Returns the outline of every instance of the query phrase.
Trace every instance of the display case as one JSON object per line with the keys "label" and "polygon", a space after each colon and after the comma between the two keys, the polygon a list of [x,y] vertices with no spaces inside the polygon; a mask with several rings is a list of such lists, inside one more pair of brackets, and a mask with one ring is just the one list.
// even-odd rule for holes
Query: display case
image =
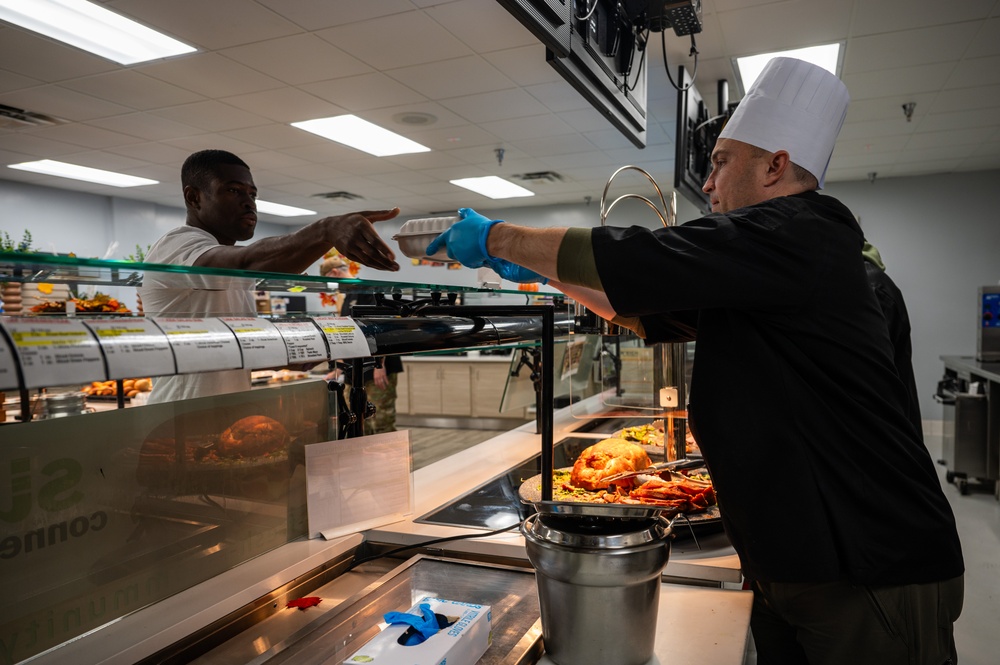
{"label": "display case", "polygon": [[[340,361],[359,371],[365,359],[396,354],[456,353],[476,349],[509,348],[511,360],[502,386],[471,382],[469,395],[488,392],[505,404],[535,412],[535,432],[550,432],[554,397],[540,390],[539,369],[545,365],[561,397],[583,404],[574,416],[589,420],[608,408],[622,412],[625,394],[643,395],[638,416],[651,418],[663,411],[653,398],[664,384],[662,365],[645,380],[621,369],[622,346],[582,335],[570,303],[544,295],[492,291],[526,298],[527,306],[462,305],[485,292],[477,288],[190,268],[33,254],[0,254],[0,280],[11,294],[13,285],[41,285],[40,293],[88,294],[30,308],[0,317],[0,390],[5,391],[6,422],[0,426],[0,478],[9,495],[0,505],[0,555],[7,592],[0,604],[0,663],[17,663],[112,624],[130,613],[172,597],[306,536],[304,448],[351,434],[344,422],[361,414],[319,376],[264,383],[245,391],[148,404],[136,382],[195,376],[211,371],[270,371]],[[178,288],[227,288],[262,293],[321,294],[341,290],[376,294],[377,305],[350,319],[322,307],[285,317],[229,312],[194,318],[143,316],[134,290],[150,280],[166,280]],[[560,349],[546,360],[545,321],[550,321],[548,353]],[[486,417],[486,412],[470,403],[470,417]]]}

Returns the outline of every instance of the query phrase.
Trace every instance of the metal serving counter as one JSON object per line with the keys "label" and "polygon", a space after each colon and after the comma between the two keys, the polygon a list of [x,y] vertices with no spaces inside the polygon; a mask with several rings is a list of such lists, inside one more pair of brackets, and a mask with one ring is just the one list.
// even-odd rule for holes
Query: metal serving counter
{"label": "metal serving counter", "polygon": [[1000,435],[1000,362],[983,362],[967,356],[940,356],[945,368],[944,377],[939,383],[936,398],[943,406],[943,462],[948,468],[946,479],[955,483],[963,495],[975,487],[993,491],[1000,500]]}
{"label": "metal serving counter", "polygon": [[[340,663],[376,634],[384,613],[409,607],[426,596],[491,605],[493,641],[478,665],[523,665],[552,662],[544,656],[534,576],[531,569],[416,556],[339,603],[346,580],[339,578],[310,594],[324,598],[320,605],[305,612],[280,612],[191,662],[208,665]],[[678,651],[697,646],[698,662],[703,665],[733,665],[743,662],[747,644],[752,593],[714,590],[667,584],[661,586],[654,664],[673,662]]]}
{"label": "metal serving counter", "polygon": [[[417,518],[486,483],[500,471],[516,467],[540,452],[540,438],[531,422],[414,472],[414,503],[412,516],[399,522],[331,541],[309,540],[291,542],[221,574],[35,658],[34,665],[74,662],[102,663],[173,662],[156,656],[209,626],[224,623],[254,604],[277,618],[261,622],[301,631],[318,616],[336,610],[321,624],[332,631],[359,599],[353,597],[372,584],[384,568],[373,574],[367,566],[339,575],[363,540],[372,546],[411,546],[442,537],[482,535],[483,530],[416,522]],[[661,600],[656,653],[664,644],[663,662],[670,662],[666,649],[699,653],[698,663],[741,665],[746,648],[750,610],[750,594],[738,590],[742,580],[738,558],[721,532],[675,542],[663,576],[666,582],[683,582],[683,586],[665,585]],[[423,552],[463,560],[459,567],[486,565],[476,573],[507,580],[509,594],[522,587],[535,590],[522,536],[517,531],[481,538],[456,540]],[[321,613],[283,609],[285,598],[330,593]],[[274,638],[246,631],[239,640],[256,652],[249,658],[232,662],[255,662],[275,645]],[[569,437],[582,423],[567,408],[554,413],[554,440]],[[320,568],[335,576],[329,587],[318,590],[302,586],[302,579],[314,577]],[[530,631],[511,615],[519,643]],[[404,592],[392,609],[405,610],[413,604]],[[364,613],[357,618],[358,631],[370,630],[375,621],[364,620]],[[273,662],[328,662],[324,660],[283,660]],[[440,593],[463,593],[462,589],[445,588]],[[360,604],[350,611],[356,614],[366,605]],[[385,565],[396,565],[398,560],[386,560]]]}

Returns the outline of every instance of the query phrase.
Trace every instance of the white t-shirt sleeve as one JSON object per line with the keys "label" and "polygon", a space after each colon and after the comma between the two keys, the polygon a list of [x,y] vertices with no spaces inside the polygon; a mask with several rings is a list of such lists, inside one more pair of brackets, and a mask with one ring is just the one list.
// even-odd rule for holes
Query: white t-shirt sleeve
{"label": "white t-shirt sleeve", "polygon": [[221,246],[214,236],[204,230],[189,226],[181,226],[170,231],[159,239],[150,249],[145,259],[148,263],[158,263],[189,266],[193,265],[201,255],[211,249]]}

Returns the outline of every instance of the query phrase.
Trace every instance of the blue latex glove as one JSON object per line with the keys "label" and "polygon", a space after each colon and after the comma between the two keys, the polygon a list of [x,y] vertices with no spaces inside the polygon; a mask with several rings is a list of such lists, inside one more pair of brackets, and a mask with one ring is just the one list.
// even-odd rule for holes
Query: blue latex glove
{"label": "blue latex glove", "polygon": [[406,645],[419,644],[435,634],[439,631],[439,624],[435,614],[427,603],[420,603],[419,608],[422,616],[401,612],[389,612],[384,615],[384,619],[389,625],[397,624],[410,625],[416,632],[415,639]]}
{"label": "blue latex glove", "polygon": [[523,283],[529,283],[538,282],[542,284],[547,284],[549,280],[535,272],[522,266],[503,259],[495,258],[490,257],[486,262],[486,266],[498,273],[502,278],[512,282]]}
{"label": "blue latex glove", "polygon": [[487,260],[491,258],[486,249],[486,243],[491,227],[504,220],[491,220],[469,208],[463,208],[458,210],[460,219],[447,230],[434,239],[428,246],[426,252],[427,256],[432,256],[443,246],[447,246],[447,256],[467,267],[476,268],[486,265]]}

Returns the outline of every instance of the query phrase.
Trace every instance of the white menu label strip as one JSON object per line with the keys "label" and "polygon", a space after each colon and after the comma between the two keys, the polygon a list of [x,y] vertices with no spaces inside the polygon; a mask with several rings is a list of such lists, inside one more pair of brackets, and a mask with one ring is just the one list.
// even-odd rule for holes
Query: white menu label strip
{"label": "white menu label strip", "polygon": [[236,337],[242,349],[244,368],[250,370],[278,367],[282,367],[289,363],[289,355],[284,341],[281,334],[272,322],[267,320],[253,317],[224,317],[219,319],[230,328]]}
{"label": "white menu label strip", "polygon": [[5,338],[0,334],[0,390],[13,389],[18,389],[18,381],[14,356]]}
{"label": "white menu label strip", "polygon": [[360,328],[351,317],[315,317],[314,320],[326,336],[332,359],[343,359],[372,356],[372,352]]}
{"label": "white menu label strip", "polygon": [[175,373],[174,358],[167,338],[151,320],[140,318],[128,318],[130,319],[85,321],[85,325],[93,331],[104,354],[108,370],[108,379],[121,379],[141,377],[171,375]]}
{"label": "white menu label strip", "polygon": [[242,358],[238,342],[231,329],[217,318],[153,318],[154,322],[166,335],[175,358],[178,374],[242,368]]}
{"label": "white menu label strip", "polygon": [[102,355],[98,343],[80,320],[68,318],[45,318],[13,317],[0,322],[8,332],[23,373],[26,388],[34,388],[80,384],[106,379]]}
{"label": "white menu label strip", "polygon": [[329,359],[327,348],[323,338],[323,334],[311,320],[297,320],[295,321],[277,321],[273,323],[284,340],[287,351],[287,358],[288,364],[299,364],[309,362],[321,362]]}

